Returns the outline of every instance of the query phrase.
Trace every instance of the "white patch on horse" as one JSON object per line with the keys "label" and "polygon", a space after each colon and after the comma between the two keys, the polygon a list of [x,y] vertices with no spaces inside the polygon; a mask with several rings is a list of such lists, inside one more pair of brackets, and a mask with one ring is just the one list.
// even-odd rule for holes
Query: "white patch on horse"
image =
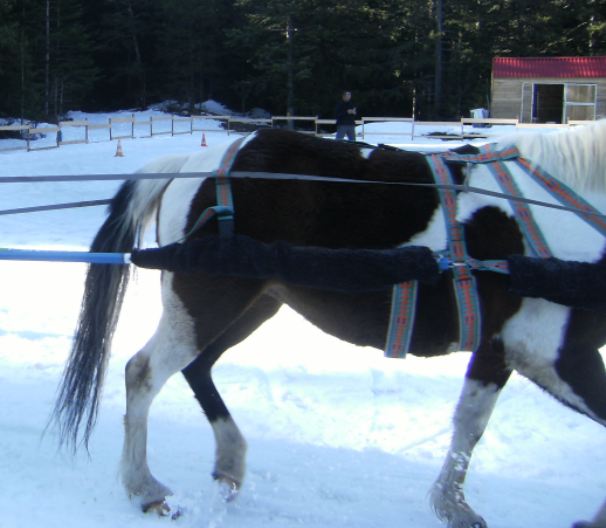
{"label": "white patch on horse", "polygon": [[369,159],[372,154],[376,149],[374,148],[363,147],[361,148],[360,149],[360,153],[361,157],[365,159]]}
{"label": "white patch on horse", "polygon": [[507,361],[509,366],[547,390],[556,397],[583,411],[598,421],[601,421],[587,406],[581,398],[560,377],[556,371],[555,366],[564,337],[570,311],[568,307],[541,299],[529,298],[524,298],[521,309],[505,324],[501,334],[505,347]]}
{"label": "white patch on horse", "polygon": [[216,443],[216,450],[214,476],[217,479],[226,482],[235,488],[239,488],[243,480],[245,473],[245,459],[247,447],[245,440],[237,426],[231,417],[219,419],[211,423]]}
{"label": "white patch on horse", "polygon": [[[529,205],[530,210],[554,257],[562,259],[595,262],[601,257],[604,249],[604,237],[576,214],[541,205]],[[472,192],[470,193],[461,193],[458,198],[458,206],[457,219],[462,222],[468,221],[476,211],[484,207],[491,206],[497,207],[510,216],[514,216],[512,207],[508,200]],[[550,204],[561,204],[516,163],[506,162],[507,167],[511,173],[514,181],[524,197]],[[469,185],[498,193],[504,192],[500,187],[486,165],[478,165],[471,172]],[[529,254],[528,244],[525,240],[526,254]],[[583,240],[583,244],[579,245],[579,240]]]}
{"label": "white patch on horse", "polygon": [[[205,179],[174,179],[165,191],[160,212],[160,221],[158,230],[159,242],[162,245],[178,241],[185,235],[185,228],[187,220],[187,214],[194,196]],[[188,157],[178,172],[199,172],[204,173],[212,172],[218,169],[226,151],[232,143],[225,143],[204,150]],[[253,133],[241,144],[240,149],[253,138]]]}
{"label": "white patch on horse", "polygon": [[164,194],[160,211],[160,217],[158,227],[158,242],[161,246],[181,240],[185,234],[185,230],[187,221],[187,215],[190,209],[191,203],[204,180],[194,179],[176,179],[169,185]]}
{"label": "white patch on horse", "polygon": [[425,246],[434,251],[441,251],[445,249],[447,244],[446,226],[442,207],[438,206],[435,210],[425,230],[415,234],[410,240],[402,245],[405,246],[412,245]]}
{"label": "white patch on horse", "polygon": [[606,141],[606,120],[597,120],[590,125],[558,130],[547,133],[536,133],[530,132],[523,134],[518,133],[501,139],[498,144],[501,147],[515,145],[526,159],[531,160],[554,177],[582,193],[586,191],[606,191],[606,180],[602,171],[606,165],[606,149],[602,148]]}

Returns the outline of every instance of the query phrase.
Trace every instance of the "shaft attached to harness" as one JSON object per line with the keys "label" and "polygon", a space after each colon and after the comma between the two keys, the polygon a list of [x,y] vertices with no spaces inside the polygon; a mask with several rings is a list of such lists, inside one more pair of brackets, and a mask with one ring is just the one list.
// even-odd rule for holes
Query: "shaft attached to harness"
{"label": "shaft attached to harness", "polygon": [[61,262],[75,262],[97,264],[103,264],[122,265],[130,263],[130,254],[126,253],[94,253],[82,251],[39,250],[0,249],[0,260],[15,261]]}

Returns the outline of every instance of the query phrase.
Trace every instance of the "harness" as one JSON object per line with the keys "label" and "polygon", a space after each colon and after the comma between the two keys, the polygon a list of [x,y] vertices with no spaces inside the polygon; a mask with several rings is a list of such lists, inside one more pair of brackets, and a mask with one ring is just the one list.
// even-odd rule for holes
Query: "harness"
{"label": "harness", "polygon": [[[505,162],[511,160],[561,204],[571,209],[590,226],[606,237],[606,222],[596,209],[566,185],[552,177],[547,172],[523,158],[515,147],[496,151],[496,145],[486,145],[480,149],[480,153],[471,155],[448,152],[428,155],[427,160],[439,191],[446,224],[447,250],[438,256],[441,271],[451,269],[453,273],[453,285],[458,308],[459,330],[458,350],[476,351],[481,341],[481,314],[476,282],[472,271],[490,271],[508,274],[507,260],[480,261],[467,256],[463,227],[456,219],[456,190],[449,167],[450,163],[486,164],[489,171],[507,196],[516,220],[532,256],[544,258],[552,257],[552,253],[529,207]],[[417,282],[394,285],[392,299],[392,310],[384,354],[389,357],[404,358],[409,350],[414,324],[414,314],[416,310]]]}
{"label": "harness", "polygon": [[233,198],[231,190],[231,184],[229,175],[237,154],[246,137],[241,137],[234,141],[228,148],[223,155],[218,167],[211,175],[215,180],[215,192],[217,205],[206,208],[189,231],[183,238],[186,239],[213,218],[217,219],[219,235],[223,238],[232,237],[234,230],[234,209]]}
{"label": "harness", "polygon": [[[454,164],[486,165],[511,205],[516,220],[532,256],[546,258],[553,255],[528,205],[534,201],[524,198],[505,162],[513,162],[519,167],[561,204],[560,208],[569,209],[606,237],[606,219],[591,205],[568,187],[522,157],[516,147],[498,150],[495,145],[486,145],[476,154],[461,154],[451,151],[434,154],[428,154],[426,158],[434,179],[434,184],[421,184],[435,187],[438,191],[446,228],[447,240],[446,250],[435,255],[441,271],[452,271],[454,293],[458,309],[459,335],[457,350],[475,351],[480,346],[482,321],[475,271],[490,271],[504,274],[508,273],[507,260],[480,260],[470,257],[467,252],[463,225],[457,221],[457,191],[475,192],[475,188],[456,184],[449,167]],[[395,284],[392,290],[391,312],[385,347],[385,356],[395,358],[404,358],[409,351],[413,335],[418,293],[418,280]],[[213,218],[217,218],[220,237],[231,237],[234,231],[234,206],[231,190],[230,173],[234,160],[245,138],[238,138],[226,151],[218,167],[211,176],[215,178],[217,205],[206,208],[185,238]],[[309,179],[298,175],[284,175],[297,179]]]}

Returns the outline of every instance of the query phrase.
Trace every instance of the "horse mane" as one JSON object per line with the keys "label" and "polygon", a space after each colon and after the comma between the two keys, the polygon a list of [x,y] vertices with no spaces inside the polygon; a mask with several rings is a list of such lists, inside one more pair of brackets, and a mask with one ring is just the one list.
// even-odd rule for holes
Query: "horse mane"
{"label": "horse mane", "polygon": [[538,165],[554,177],[578,191],[606,191],[606,119],[585,125],[544,133],[526,133],[509,136],[498,142],[502,145],[515,145],[524,157]]}

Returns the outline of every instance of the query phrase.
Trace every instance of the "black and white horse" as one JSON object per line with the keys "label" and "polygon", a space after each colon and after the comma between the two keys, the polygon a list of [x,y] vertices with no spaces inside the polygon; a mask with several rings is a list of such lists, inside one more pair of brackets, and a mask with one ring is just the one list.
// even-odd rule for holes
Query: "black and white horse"
{"label": "black and white horse", "polygon": [[[126,365],[127,404],[121,476],[127,491],[145,509],[163,507],[170,491],[151,474],[146,458],[148,412],[152,401],[169,377],[181,370],[212,425],[216,442],[214,477],[235,493],[244,481],[246,442],[213,383],[210,370],[225,350],[243,340],[286,303],[324,331],[354,344],[384,348],[388,328],[391,290],[349,293],[316,289],[268,279],[239,278],[201,272],[166,272],[161,273],[163,314],[153,337]],[[476,272],[482,316],[481,341],[470,362],[455,416],[451,447],[431,494],[432,505],[439,518],[452,528],[486,527],[485,521],[466,503],[463,486],[472,451],[483,433],[497,399],[514,369],[563,403],[606,426],[606,374],[598,348],[606,342],[606,327],[601,313],[572,308],[535,298],[522,298],[511,293],[507,276],[486,272]],[[438,192],[432,188],[364,184],[350,185],[319,181],[277,181],[234,179],[235,232],[264,242],[285,241],[295,245],[331,248],[389,248],[401,245],[422,245],[437,251],[446,248],[446,236]],[[286,131],[264,130],[250,135],[239,148],[232,170],[316,175],[338,178],[429,183],[433,181],[424,154],[389,150],[319,139]],[[128,266],[93,265],[89,268],[81,315],[56,410],[66,436],[77,441],[81,425],[87,440],[95,421],[103,375],[129,272]],[[91,251],[130,252],[143,225],[155,218],[160,246],[183,239],[206,208],[215,205],[215,179],[201,179],[145,180],[125,183],[114,198],[108,217],[92,244]],[[604,188],[606,173],[606,121],[557,133],[520,135],[502,144],[515,144],[524,156],[586,196]],[[458,219],[463,223],[470,256],[480,259],[499,259],[528,250],[509,203],[496,197],[460,192],[457,199]],[[458,320],[450,272],[444,272],[435,284],[420,284],[411,353],[424,357],[451,353],[458,338]],[[533,206],[535,216],[556,258],[592,262],[604,260],[604,238],[571,213]],[[226,146],[150,163],[142,172],[204,172],[216,170]],[[511,170],[524,195],[547,201],[552,199],[514,166]],[[476,166],[467,175],[470,186],[498,189],[484,166]],[[592,521],[578,526],[606,528],[606,504]],[[192,235],[193,239],[217,231],[213,220]],[[462,167],[454,177],[461,183],[465,171]]]}

